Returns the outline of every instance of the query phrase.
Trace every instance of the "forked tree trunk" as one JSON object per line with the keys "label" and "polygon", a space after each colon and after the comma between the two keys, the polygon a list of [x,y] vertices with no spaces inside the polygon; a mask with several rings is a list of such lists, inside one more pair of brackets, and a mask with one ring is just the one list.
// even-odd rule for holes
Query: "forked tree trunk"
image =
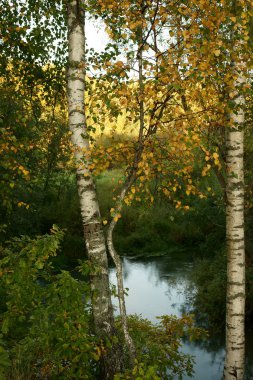
{"label": "forked tree trunk", "polygon": [[[138,52],[137,57],[138,61],[139,81],[138,79],[139,89],[139,110],[140,114],[139,121],[139,132],[136,150],[132,165],[118,199],[116,206],[116,215],[121,213],[125,196],[128,194],[131,186],[136,179],[136,174],[143,149],[144,118],[144,94],[143,71],[143,37],[142,26],[139,30],[139,37]],[[126,344],[129,350],[130,361],[130,365],[133,366],[136,355],[136,349],[129,333],[126,308],[125,303],[123,276],[123,271],[121,259],[116,250],[113,243],[113,232],[118,220],[113,218],[109,226],[107,234],[107,244],[109,252],[115,264],[116,269],[119,304],[122,326]],[[145,10],[141,11],[145,13]]]}
{"label": "forked tree trunk", "polygon": [[[139,81],[139,110],[140,114],[139,121],[139,132],[136,150],[132,165],[118,199],[116,206],[116,215],[121,213],[125,196],[127,195],[131,186],[134,182],[136,178],[136,174],[143,149],[144,116],[144,94],[143,71],[143,44],[142,27],[139,31],[140,37],[139,35],[140,40],[138,46],[138,52],[137,57],[138,61]],[[107,244],[109,252],[116,266],[116,271],[118,292],[119,306],[122,325],[124,335],[126,344],[129,350],[130,360],[130,365],[134,366],[134,360],[136,356],[136,350],[132,339],[129,333],[125,300],[123,278],[123,274],[122,261],[115,248],[113,242],[113,232],[118,220],[113,218],[109,226],[107,234]]]}
{"label": "forked tree trunk", "polygon": [[[91,264],[91,274],[90,278],[92,295],[92,306],[95,330],[97,335],[102,338],[112,336],[114,331],[113,322],[113,313],[109,283],[108,266],[105,241],[101,224],[99,208],[94,183],[89,169],[88,160],[85,153],[89,151],[89,140],[86,126],[84,102],[85,80],[85,47],[84,24],[84,12],[81,6],[81,1],[75,0],[70,0],[68,4],[68,33],[69,57],[67,79],[68,102],[69,128],[71,132],[71,138],[74,149],[74,153],[76,165],[77,182],[85,242],[89,259]],[[107,368],[104,378],[112,378],[113,371],[118,368],[118,360],[115,352],[110,354],[111,359],[105,358]]]}
{"label": "forked tree trunk", "polygon": [[[227,284],[226,339],[226,354],[224,370],[224,380],[243,380],[244,374],[245,338],[244,328],[245,318],[245,253],[244,230],[244,173],[243,164],[244,142],[243,123],[244,125],[244,110],[243,112],[244,99],[242,95],[235,98],[235,111],[231,115],[232,126],[227,129],[226,142],[227,155],[226,159],[227,171],[227,178],[226,193],[227,197],[226,218],[227,260]],[[239,73],[239,77],[236,83],[236,87],[240,86],[244,81],[243,75]]]}

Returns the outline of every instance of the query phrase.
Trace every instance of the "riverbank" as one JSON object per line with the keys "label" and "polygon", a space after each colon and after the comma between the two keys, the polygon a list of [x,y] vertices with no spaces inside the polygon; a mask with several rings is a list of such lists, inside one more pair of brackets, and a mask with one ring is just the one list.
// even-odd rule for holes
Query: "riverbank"
{"label": "riverbank", "polygon": [[[135,201],[129,206],[124,207],[121,218],[118,222],[114,232],[114,243],[118,253],[122,256],[141,259],[152,257],[164,257],[171,255],[178,257],[189,253],[199,262],[193,274],[193,280],[198,290],[195,295],[196,306],[214,327],[223,327],[225,319],[225,298],[226,278],[225,241],[225,216],[223,202],[218,191],[214,195],[210,193],[207,198],[187,197],[190,210],[176,209],[171,201],[156,191],[155,186],[151,185],[150,191],[153,191],[154,199],[153,204]],[[75,267],[80,259],[85,258],[85,246],[83,240],[82,228],[75,175],[58,176],[44,194],[36,193],[36,198],[32,199],[30,209],[17,208],[13,214],[13,219],[10,223],[5,235],[6,240],[19,234],[32,236],[47,233],[54,223],[64,229],[65,233],[60,254],[54,260],[55,267],[61,269],[67,269]],[[96,180],[99,202],[103,220],[109,220],[111,207],[115,202],[114,198],[117,193],[114,189],[122,177],[122,169],[112,169],[97,176]],[[247,221],[247,303],[246,307],[247,319],[247,324],[252,324],[253,316],[253,279],[250,226],[250,215],[248,212]],[[203,178],[202,184],[204,188],[205,183]]]}

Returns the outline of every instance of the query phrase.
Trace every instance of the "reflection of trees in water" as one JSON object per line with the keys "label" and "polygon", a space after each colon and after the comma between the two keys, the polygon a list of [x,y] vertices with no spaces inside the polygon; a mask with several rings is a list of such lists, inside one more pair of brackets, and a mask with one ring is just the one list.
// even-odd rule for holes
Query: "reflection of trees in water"
{"label": "reflection of trees in water", "polygon": [[167,289],[165,293],[170,300],[176,294],[183,298],[179,298],[177,303],[176,303],[171,306],[179,308],[184,301],[185,303],[185,289],[188,288],[189,282],[189,275],[193,265],[193,263],[189,255],[178,254],[174,256],[170,256],[136,259],[123,258],[124,278],[125,282],[133,272],[138,272],[142,273],[145,272],[149,282],[153,284],[155,287],[159,287],[162,283],[166,285]]}
{"label": "reflection of trees in water", "polygon": [[137,260],[124,258],[123,263],[123,270],[124,280],[127,280],[131,273],[133,276],[133,271],[135,275],[139,272],[141,275],[144,271],[145,272],[148,279],[154,286],[158,286],[161,283],[158,271],[154,262],[147,261],[145,260],[144,262]]}
{"label": "reflection of trees in water", "polygon": [[208,355],[208,362],[210,366],[217,368],[217,373],[222,373],[224,366],[225,353],[224,346],[224,339],[219,335],[213,336],[209,335],[208,337],[198,340],[190,341],[185,336],[182,340],[188,351],[194,355],[197,350],[200,354],[196,355],[201,358],[202,354],[206,352]]}
{"label": "reflection of trees in water", "polygon": [[[183,339],[183,342],[189,346],[195,347],[201,349],[199,350],[204,350],[210,354],[212,364],[214,363],[219,364],[219,369],[223,368],[225,356],[225,331],[219,333],[209,330],[208,332],[209,334],[207,338],[192,342],[191,342],[186,338]],[[246,333],[246,351],[245,374],[245,380],[253,380],[253,330],[250,335]],[[207,319],[202,313],[201,317],[195,308],[193,310],[192,299],[188,299],[188,303],[184,304],[180,309],[181,314],[190,313],[195,315],[196,324],[208,330],[208,324]]]}
{"label": "reflection of trees in water", "polygon": [[168,288],[165,293],[169,300],[171,300],[176,297],[176,302],[171,305],[173,308],[177,308],[179,313],[181,314],[182,302],[184,303],[185,301],[185,293],[184,291],[188,281],[187,279],[183,278],[178,281],[178,278],[174,277],[168,278],[167,276],[166,281]]}
{"label": "reflection of trees in water", "polygon": [[189,256],[178,254],[179,255],[171,256],[165,256],[161,258],[156,259],[152,262],[154,263],[159,274],[160,279],[161,278],[169,276],[167,275],[179,276],[184,278],[188,278],[188,276],[189,272],[192,267],[193,264],[191,259],[190,256]]}
{"label": "reflection of trees in water", "polygon": [[[175,293],[182,297],[178,298],[172,307],[177,308],[181,314],[194,314],[197,324],[203,327],[207,328],[208,319],[206,315],[200,315],[194,306],[194,298],[197,290],[192,281],[190,275],[193,264],[189,256],[180,257],[176,256],[169,256],[158,258],[152,258],[137,260],[124,259],[124,278],[125,282],[131,275],[137,276],[145,273],[149,281],[155,288],[162,284],[166,284],[166,296],[171,299]],[[197,341],[191,342],[184,338],[184,342],[188,348],[197,349],[207,352],[210,356],[210,364],[215,364],[222,373],[224,358],[224,334],[218,333],[210,332],[208,338]],[[248,346],[246,344],[246,380],[253,379],[253,331],[251,337],[247,336]],[[133,294],[135,289],[130,289]]]}
{"label": "reflection of trees in water", "polygon": [[[187,285],[185,289],[185,303],[181,306],[180,311],[183,314],[190,314],[194,315],[195,322],[198,327],[202,327],[208,331],[208,337],[194,342],[194,346],[204,350],[212,354],[213,359],[215,362],[216,356],[220,357],[222,351],[224,351],[225,332],[215,332],[210,330],[208,324],[208,316],[198,312],[198,311],[194,306],[194,298],[196,294],[197,290],[193,283],[189,280]],[[223,361],[224,357],[220,360]],[[187,340],[185,338],[185,343]]]}
{"label": "reflection of trees in water", "polygon": [[183,257],[185,258],[180,260],[176,257],[167,256],[145,260],[143,263],[144,267],[150,271],[150,275],[154,276],[158,282],[168,282],[170,286],[174,286],[179,283],[189,278],[189,273],[193,265],[192,261],[191,261],[190,257]]}
{"label": "reflection of trees in water", "polygon": [[170,273],[174,273],[179,271],[180,273],[184,273],[192,267],[192,261],[191,256],[187,255],[177,254],[179,255],[171,256],[156,257],[142,258],[138,259],[137,257],[132,259],[128,258],[124,258],[124,262],[131,265],[135,266],[136,265],[140,265],[146,268],[151,267],[158,274],[159,278]]}
{"label": "reflection of trees in water", "polygon": [[209,332],[208,336],[205,338],[200,339],[202,340],[197,340],[193,342],[190,342],[187,338],[183,338],[183,342],[188,344],[190,346],[196,347],[200,349],[204,349],[207,352],[216,355],[216,354],[220,356],[222,351],[224,351],[225,334],[212,334]]}

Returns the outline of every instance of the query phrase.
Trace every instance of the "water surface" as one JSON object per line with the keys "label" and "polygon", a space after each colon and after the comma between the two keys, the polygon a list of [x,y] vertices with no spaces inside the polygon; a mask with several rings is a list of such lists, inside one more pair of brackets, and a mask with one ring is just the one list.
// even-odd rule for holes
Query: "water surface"
{"label": "water surface", "polygon": [[[177,254],[179,255],[174,255],[156,258],[137,260],[124,258],[123,264],[124,272],[124,284],[125,288],[129,288],[126,300],[126,305],[128,314],[139,314],[155,323],[157,321],[156,317],[160,315],[172,314],[181,317],[183,308],[188,307],[186,294],[190,283],[190,271],[192,270],[194,263],[189,256],[182,253]],[[206,342],[186,342],[183,344],[182,351],[195,356],[195,373],[193,379],[198,380],[221,380],[225,355],[224,346],[224,338],[221,336],[217,336]],[[253,350],[252,341],[248,337],[247,354],[248,370],[251,373],[247,375],[246,380],[253,379]],[[113,284],[116,284],[116,276],[115,269],[110,269],[110,279]],[[115,299],[114,304],[117,308],[117,299]],[[182,379],[187,380],[191,378],[186,376]]]}

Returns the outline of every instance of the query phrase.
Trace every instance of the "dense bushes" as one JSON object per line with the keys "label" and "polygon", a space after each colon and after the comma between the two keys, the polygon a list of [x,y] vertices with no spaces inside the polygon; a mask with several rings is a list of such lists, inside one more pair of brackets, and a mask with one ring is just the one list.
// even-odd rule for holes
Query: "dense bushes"
{"label": "dense bushes", "polygon": [[114,337],[108,336],[105,341],[99,341],[94,333],[90,309],[89,294],[89,286],[85,279],[89,271],[89,264],[85,261],[72,273],[68,271],[55,271],[51,261],[59,249],[59,245],[63,237],[63,232],[54,225],[50,234],[37,237],[33,239],[26,237],[16,238],[1,248],[0,273],[0,283],[2,291],[0,320],[2,328],[2,334],[0,338],[0,374],[2,379],[22,379],[26,380],[38,378],[43,379],[99,379],[100,361],[114,343],[122,345],[122,353],[126,352],[121,373],[116,374],[115,379],[134,379],[147,380],[172,379],[185,373],[191,375],[193,368],[193,362],[192,357],[180,352],[181,341],[184,336],[188,336],[192,339],[200,337],[203,332],[194,327],[192,319],[186,315],[180,318],[164,316],[158,325],[152,325],[149,321],[136,316],[130,316],[129,321],[130,330],[136,346],[137,352],[134,368],[128,368],[127,353],[124,349],[120,321],[116,323],[117,333]]}
{"label": "dense bushes", "polygon": [[[93,370],[94,364],[98,359],[99,345],[95,337],[90,334],[90,322],[89,289],[86,282],[73,277],[70,272],[64,271],[55,274],[50,260],[55,255],[64,234],[55,226],[49,235],[40,236],[35,239],[26,238],[16,239],[1,251],[2,259],[0,263],[1,267],[1,285],[5,293],[5,304],[1,306],[3,311],[1,315],[2,331],[6,346],[5,355],[8,351],[11,366],[10,371],[6,368],[6,378],[17,379],[15,378],[28,379],[36,377],[45,378],[49,375],[53,378],[59,378],[62,374],[66,374],[65,378],[80,378],[80,373],[88,379],[94,376]],[[84,268],[79,268],[81,272]]]}

